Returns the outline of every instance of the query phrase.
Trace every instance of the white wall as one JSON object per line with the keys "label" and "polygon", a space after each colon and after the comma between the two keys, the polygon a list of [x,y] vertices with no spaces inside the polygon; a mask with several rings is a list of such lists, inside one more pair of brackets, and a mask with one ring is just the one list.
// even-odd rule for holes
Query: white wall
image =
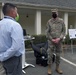
{"label": "white wall", "polygon": [[41,30],[42,34],[45,34],[46,27],[47,21],[52,17],[47,15],[42,15],[42,20],[41,27],[42,25]]}
{"label": "white wall", "polygon": [[27,18],[26,15],[20,15],[20,19],[19,22],[23,28],[24,29],[26,29],[27,33],[28,34],[33,35],[31,34],[35,34],[35,29],[34,31],[35,27],[35,15],[29,15],[29,13]]}
{"label": "white wall", "polygon": [[75,21],[76,21],[74,16],[69,16],[68,20],[69,18],[68,29],[70,28],[70,25],[72,25],[72,28],[76,28],[74,27],[75,25]]}

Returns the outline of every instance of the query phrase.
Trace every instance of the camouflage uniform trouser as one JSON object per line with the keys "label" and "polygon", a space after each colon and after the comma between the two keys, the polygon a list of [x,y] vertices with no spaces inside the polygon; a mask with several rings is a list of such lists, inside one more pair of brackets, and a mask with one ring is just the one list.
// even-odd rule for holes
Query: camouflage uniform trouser
{"label": "camouflage uniform trouser", "polygon": [[52,57],[55,49],[56,57],[56,65],[59,65],[60,63],[60,59],[61,47],[61,42],[60,42],[57,44],[55,44],[48,40],[48,51],[47,49],[48,57],[48,64],[52,64]]}

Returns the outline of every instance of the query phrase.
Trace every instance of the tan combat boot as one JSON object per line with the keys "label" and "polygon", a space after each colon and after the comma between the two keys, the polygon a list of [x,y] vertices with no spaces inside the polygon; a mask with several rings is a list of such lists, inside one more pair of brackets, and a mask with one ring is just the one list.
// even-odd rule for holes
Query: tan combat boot
{"label": "tan combat boot", "polygon": [[60,74],[62,74],[63,73],[61,69],[60,70],[59,65],[56,65],[56,71]]}
{"label": "tan combat boot", "polygon": [[51,65],[49,63],[48,68],[48,75],[51,75],[52,74],[51,69]]}

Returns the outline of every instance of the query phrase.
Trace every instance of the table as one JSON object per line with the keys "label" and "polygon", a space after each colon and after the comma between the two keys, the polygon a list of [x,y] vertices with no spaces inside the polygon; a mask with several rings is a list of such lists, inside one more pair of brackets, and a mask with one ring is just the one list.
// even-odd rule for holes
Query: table
{"label": "table", "polygon": [[[29,66],[36,67],[34,65],[30,64],[29,65],[26,61],[26,59],[25,52],[22,56],[22,69],[23,73],[26,73],[23,69]],[[24,41],[29,40],[36,39],[34,37],[28,36],[24,36]]]}

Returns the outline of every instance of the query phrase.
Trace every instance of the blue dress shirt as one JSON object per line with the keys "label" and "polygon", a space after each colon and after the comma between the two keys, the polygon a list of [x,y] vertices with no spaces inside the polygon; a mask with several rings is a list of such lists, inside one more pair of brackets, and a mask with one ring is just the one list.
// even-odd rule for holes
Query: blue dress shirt
{"label": "blue dress shirt", "polygon": [[12,17],[6,16],[0,21],[0,61],[4,61],[10,58],[11,57],[15,56],[19,56],[23,54],[25,51],[25,47],[24,43],[23,32],[22,28],[19,23],[15,21]]}

